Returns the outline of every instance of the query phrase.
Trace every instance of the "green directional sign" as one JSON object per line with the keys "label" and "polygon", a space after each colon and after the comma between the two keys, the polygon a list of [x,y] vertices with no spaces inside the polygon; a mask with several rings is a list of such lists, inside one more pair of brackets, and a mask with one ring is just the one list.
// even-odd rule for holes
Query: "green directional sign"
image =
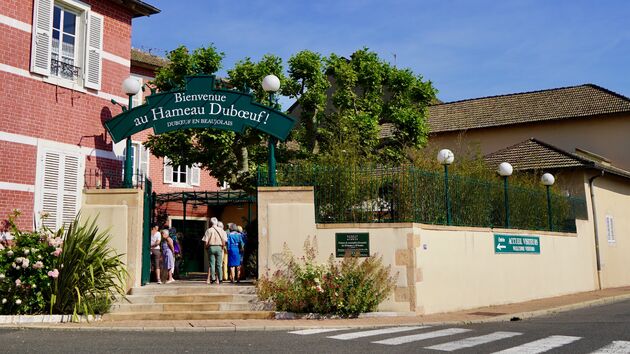
{"label": "green directional sign", "polygon": [[110,133],[114,142],[118,142],[134,134],[153,127],[155,135],[175,130],[191,128],[212,128],[242,133],[248,126],[284,141],[295,124],[295,119],[281,112],[253,101],[253,96],[236,90],[216,89],[214,84],[215,80],[214,76],[201,75],[188,77],[185,89],[155,94],[147,97],[146,103],[118,115],[104,124]]}
{"label": "green directional sign", "polygon": [[540,241],[538,236],[525,236],[501,234],[494,234],[494,249],[495,253],[519,253],[540,254]]}

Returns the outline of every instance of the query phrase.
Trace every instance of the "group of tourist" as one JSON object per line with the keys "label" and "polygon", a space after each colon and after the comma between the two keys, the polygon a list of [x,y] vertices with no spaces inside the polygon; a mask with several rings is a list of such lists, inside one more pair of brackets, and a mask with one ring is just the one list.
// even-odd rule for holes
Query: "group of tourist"
{"label": "group of tourist", "polygon": [[176,256],[181,255],[181,247],[178,241],[174,228],[169,229],[165,228],[159,231],[159,225],[155,224],[152,226],[151,237],[151,259],[153,268],[154,268],[158,284],[162,284],[161,272],[161,268],[164,268],[168,273],[166,283],[171,283],[175,281],[173,276],[176,271]]}
{"label": "group of tourist", "polygon": [[206,231],[202,240],[205,246],[208,251],[209,261],[208,273],[206,282],[209,284],[214,283],[218,284],[226,280],[233,282],[240,282],[242,271],[242,264],[245,246],[245,234],[241,226],[232,223],[228,224],[228,229],[229,233],[225,231],[223,223],[214,217],[211,220],[211,226]]}
{"label": "group of tourist", "polygon": [[[208,253],[209,263],[207,278],[206,282],[209,284],[214,283],[218,284],[224,281],[239,282],[243,274],[242,268],[246,239],[246,234],[241,226],[232,223],[228,223],[228,230],[224,230],[224,224],[215,217],[211,217],[211,225],[205,232],[202,241]],[[174,228],[169,229],[163,228],[160,232],[160,227],[156,224],[152,225],[150,249],[151,253],[151,263],[155,273],[158,284],[162,284],[162,270],[168,271],[166,283],[175,282],[174,276],[177,272],[177,260],[181,258],[182,251],[180,241],[181,233],[176,233]]]}

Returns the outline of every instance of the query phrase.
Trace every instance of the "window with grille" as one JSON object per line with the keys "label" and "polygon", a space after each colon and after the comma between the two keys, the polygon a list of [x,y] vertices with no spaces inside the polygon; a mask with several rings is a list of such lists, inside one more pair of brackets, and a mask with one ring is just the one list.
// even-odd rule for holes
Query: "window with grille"
{"label": "window with grille", "polygon": [[101,90],[103,33],[104,23],[104,17],[91,10],[90,6],[79,0],[34,0],[32,40],[31,49],[31,71],[38,74],[59,85],[72,85],[81,84],[85,87],[97,90]]}

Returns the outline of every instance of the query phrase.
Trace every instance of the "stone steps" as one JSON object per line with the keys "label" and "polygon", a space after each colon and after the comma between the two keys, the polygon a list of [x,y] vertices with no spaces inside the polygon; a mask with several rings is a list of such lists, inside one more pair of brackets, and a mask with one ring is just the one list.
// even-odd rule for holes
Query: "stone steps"
{"label": "stone steps", "polygon": [[196,285],[182,285],[174,286],[170,284],[160,285],[153,284],[141,287],[131,289],[130,295],[184,295],[207,294],[211,293],[214,294],[255,294],[255,287],[251,285],[234,285],[224,283],[220,285],[207,285],[204,283],[199,283]]}
{"label": "stone steps", "polygon": [[188,311],[186,312],[116,312],[105,314],[102,321],[124,321],[163,320],[225,320],[230,319],[234,320],[239,319],[273,319],[275,312],[271,311],[210,311],[192,312]]}
{"label": "stone steps", "polygon": [[197,311],[201,312],[212,311],[248,311],[255,310],[251,304],[246,302],[242,303],[234,302],[217,302],[213,303],[148,303],[142,304],[124,303],[113,305],[109,312],[115,313],[126,312],[192,312]]}
{"label": "stone steps", "polygon": [[265,305],[257,300],[254,286],[247,284],[234,284],[208,285],[203,282],[176,282],[178,283],[161,285],[153,284],[131,289],[129,295],[113,304],[109,313],[103,316],[103,321],[164,320],[214,320],[237,319],[266,319],[274,317],[274,312],[269,310]]}

